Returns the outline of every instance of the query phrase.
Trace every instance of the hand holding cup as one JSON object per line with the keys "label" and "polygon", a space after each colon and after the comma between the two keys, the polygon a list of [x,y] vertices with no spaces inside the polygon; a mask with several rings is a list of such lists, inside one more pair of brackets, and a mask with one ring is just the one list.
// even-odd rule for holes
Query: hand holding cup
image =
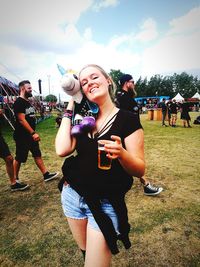
{"label": "hand holding cup", "polygon": [[109,170],[111,167],[112,162],[112,158],[108,157],[109,155],[107,154],[110,154],[106,151],[105,147],[106,143],[110,140],[99,140],[98,143],[98,168],[105,170]]}

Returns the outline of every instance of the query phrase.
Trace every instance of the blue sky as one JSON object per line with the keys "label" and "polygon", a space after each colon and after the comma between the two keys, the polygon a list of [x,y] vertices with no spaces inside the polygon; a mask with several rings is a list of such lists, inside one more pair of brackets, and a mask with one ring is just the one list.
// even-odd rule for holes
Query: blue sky
{"label": "blue sky", "polygon": [[139,77],[148,78],[155,74],[170,75],[184,71],[200,78],[200,0],[102,0],[98,1],[92,0],[33,0],[0,0],[1,11],[0,22],[0,75],[17,83],[23,79],[29,79],[37,92],[38,90],[38,79],[42,80],[43,95],[47,95],[49,91],[56,95],[61,94],[62,98],[67,98],[60,87],[60,75],[56,67],[57,63],[61,65],[66,69],[72,69],[77,72],[86,64],[91,63],[99,64],[108,71],[112,69],[119,69],[123,72],[132,74],[136,81]]}

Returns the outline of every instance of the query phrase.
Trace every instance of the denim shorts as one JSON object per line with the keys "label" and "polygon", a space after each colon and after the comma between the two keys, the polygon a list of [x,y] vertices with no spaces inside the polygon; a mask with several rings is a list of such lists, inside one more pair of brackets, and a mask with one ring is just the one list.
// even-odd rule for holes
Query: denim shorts
{"label": "denim shorts", "polygon": [[[69,184],[67,185],[63,185],[63,187],[61,195],[61,200],[63,211],[65,216],[74,219],[87,219],[90,227],[96,230],[101,231],[92,214],[88,206],[84,200],[84,198],[79,195],[75,190],[71,188]],[[109,216],[113,223],[113,225],[117,234],[119,234],[118,225],[118,221],[117,216],[112,206],[107,199],[102,199],[101,202],[101,206],[104,213],[108,216]]]}

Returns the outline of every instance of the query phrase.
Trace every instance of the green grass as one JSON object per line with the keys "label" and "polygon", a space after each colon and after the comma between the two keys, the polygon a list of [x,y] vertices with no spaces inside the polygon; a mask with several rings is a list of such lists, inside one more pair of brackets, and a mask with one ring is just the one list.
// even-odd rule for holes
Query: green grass
{"label": "green grass", "polygon": [[[123,246],[119,243],[121,249],[119,254],[113,257],[112,266],[117,267],[134,267],[138,266],[147,267],[195,267],[200,266],[200,198],[199,194],[200,190],[199,182],[200,178],[200,126],[192,124],[192,128],[183,128],[179,118],[176,128],[166,127],[161,127],[161,121],[147,121],[147,115],[143,114],[141,119],[145,134],[146,177],[154,184],[163,186],[164,190],[158,197],[150,197],[144,196],[142,186],[136,177],[133,187],[128,193],[126,198],[129,212],[129,218],[131,225],[130,235],[132,246],[128,251],[124,250]],[[60,194],[57,188],[58,179],[44,184],[42,177],[31,156],[29,156],[27,163],[22,165],[20,173],[20,180],[30,183],[31,187],[30,191],[10,193],[9,183],[5,169],[4,161],[0,158],[0,266],[6,267],[13,266],[39,266],[43,267],[67,266],[71,267],[83,266],[82,256],[73,239],[63,214],[60,203]],[[56,133],[55,118],[53,117],[38,124],[37,129],[41,137],[40,145],[45,163],[50,171],[60,171],[64,159],[59,157],[55,154],[54,143]],[[9,144],[11,150],[14,156],[15,146],[12,137],[12,132],[9,127],[4,127],[3,132],[5,138]],[[191,112],[192,121],[200,114]]]}

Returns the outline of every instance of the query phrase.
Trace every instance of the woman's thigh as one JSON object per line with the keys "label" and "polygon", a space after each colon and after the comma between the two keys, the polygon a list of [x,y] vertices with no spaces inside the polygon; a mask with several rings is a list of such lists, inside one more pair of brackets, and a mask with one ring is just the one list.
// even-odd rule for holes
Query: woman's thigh
{"label": "woman's thigh", "polygon": [[99,231],[92,228],[88,225],[87,228],[87,239],[86,252],[85,267],[106,267],[110,266],[111,258],[111,253],[108,247],[102,232]]}
{"label": "woman's thigh", "polygon": [[81,198],[69,185],[65,186],[64,184],[63,189],[61,195],[61,199],[63,211],[65,215],[67,218],[68,223],[73,236],[78,245],[81,249],[85,250],[86,244],[86,235],[87,221],[88,223],[87,217],[84,213],[80,208],[80,204]]}
{"label": "woman's thigh", "polygon": [[68,223],[73,236],[73,237],[78,245],[80,249],[85,250],[86,250],[86,240],[87,222],[88,222],[87,219],[77,219],[67,218]]}

